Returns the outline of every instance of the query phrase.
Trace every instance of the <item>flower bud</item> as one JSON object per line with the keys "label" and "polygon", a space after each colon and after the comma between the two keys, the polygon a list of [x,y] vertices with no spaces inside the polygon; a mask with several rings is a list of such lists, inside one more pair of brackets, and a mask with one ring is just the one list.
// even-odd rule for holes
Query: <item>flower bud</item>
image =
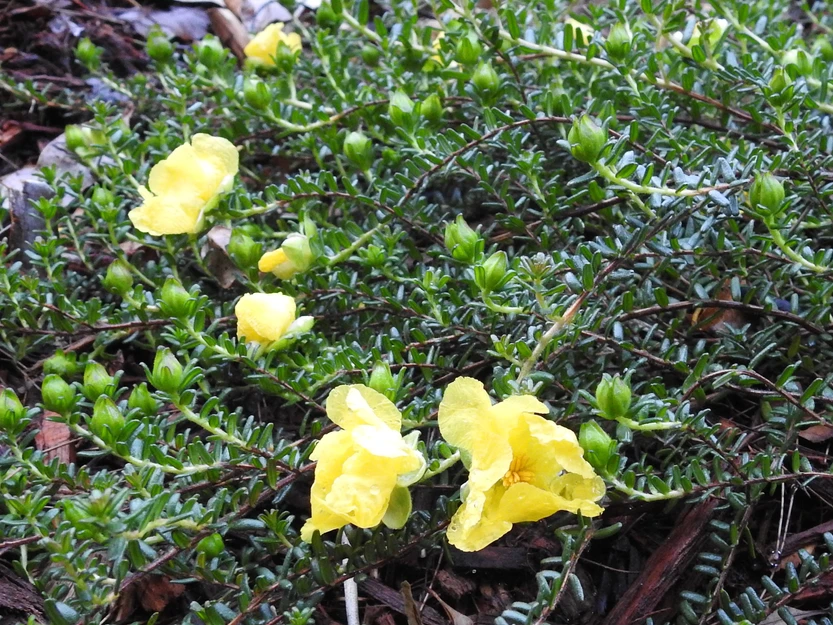
{"label": "flower bud", "polygon": [[249,236],[238,229],[234,229],[229,240],[227,251],[231,257],[240,268],[247,269],[255,266],[257,263],[262,251],[262,245],[256,242]]}
{"label": "flower bud", "polygon": [[109,443],[118,435],[125,423],[124,417],[111,399],[106,396],[100,396],[95,402],[93,410],[93,415],[89,423],[89,428],[92,433]]}
{"label": "flower bud", "polygon": [[255,78],[248,78],[244,80],[243,92],[245,101],[253,108],[257,110],[263,110],[267,108],[271,100],[271,95],[268,87],[264,82]]}
{"label": "flower bud", "polygon": [[42,402],[47,410],[63,415],[69,414],[75,402],[75,389],[62,379],[59,375],[53,374],[45,375],[41,388]]}
{"label": "flower bud", "polygon": [[501,80],[499,76],[490,63],[484,62],[477,67],[472,77],[472,82],[477,90],[484,94],[490,94],[494,93],[499,89]]}
{"label": "flower bud", "polygon": [[421,102],[419,111],[424,118],[431,123],[436,124],[442,120],[443,114],[443,108],[441,98],[435,93],[430,95]]}
{"label": "flower bud", "polygon": [[370,45],[365,45],[361,51],[361,57],[365,64],[372,67],[376,67],[379,63],[381,52],[378,47]]}
{"label": "flower bud", "polygon": [[91,401],[95,401],[102,395],[107,393],[110,386],[114,384],[115,380],[102,365],[93,361],[89,361],[86,366],[84,371],[82,392],[87,399]]}
{"label": "flower bud", "polygon": [[773,73],[768,85],[769,89],[768,97],[772,104],[776,106],[780,106],[786,102],[789,96],[789,88],[792,84],[792,80],[786,71],[782,68],[777,68]]}
{"label": "flower bud", "polygon": [[[697,23],[687,44],[690,48],[696,45],[708,45],[711,49],[719,42],[729,25],[728,21],[722,18],[716,18],[705,23]],[[703,40],[703,32],[705,32],[705,40]]]}
{"label": "flower bud", "polygon": [[473,65],[479,61],[483,52],[482,46],[474,33],[468,33],[459,40],[456,46],[455,53],[455,59],[462,65]]}
{"label": "flower bud", "polygon": [[79,40],[76,46],[75,53],[76,59],[92,71],[98,68],[100,64],[100,58],[102,53],[102,49],[98,47],[88,38],[84,38]]}
{"label": "flower bud", "polygon": [[763,212],[769,215],[775,216],[781,212],[785,195],[785,191],[783,185],[778,179],[768,172],[758,173],[749,190],[749,203],[752,209],[756,211]]}
{"label": "flower bud", "polygon": [[68,149],[76,153],[80,149],[87,147],[87,138],[81,126],[73,124],[65,127],[65,141]]}
{"label": "flower bud", "polygon": [[384,395],[389,399],[393,400],[398,389],[398,385],[391,371],[390,365],[386,362],[382,361],[377,361],[372,370],[369,380],[368,386],[372,389]]}
{"label": "flower bud", "polygon": [[146,45],[146,51],[149,57],[158,63],[163,64],[169,61],[173,55],[174,48],[171,42],[162,30],[155,26],[148,34]]}
{"label": "flower bud", "polygon": [[585,453],[585,458],[599,473],[606,473],[606,469],[609,461],[615,451],[616,443],[601,427],[596,421],[589,421],[582,424],[579,433],[579,443]]}
{"label": "flower bud", "polygon": [[171,350],[166,347],[161,347],[157,352],[154,361],[153,369],[149,377],[149,382],[158,390],[171,395],[178,394],[183,382],[183,367]]}
{"label": "flower bud", "polygon": [[803,50],[793,49],[788,51],[787,51],[782,55],[781,62],[785,67],[793,65],[798,73],[803,76],[807,76],[811,74],[813,70],[813,58]]}
{"label": "flower bud", "polygon": [[347,158],[363,171],[369,171],[373,162],[373,145],[371,139],[361,132],[353,131],[346,136],[343,146],[344,153]]}
{"label": "flower bud", "polygon": [[821,35],[815,41],[813,45],[813,50],[819,54],[825,61],[833,61],[833,44],[827,36]]}
{"label": "flower bud", "polygon": [[25,409],[14,391],[10,388],[5,388],[0,395],[0,430],[10,430],[17,425],[25,413]]}
{"label": "flower bud", "polygon": [[469,227],[462,215],[458,215],[455,221],[447,224],[445,229],[444,238],[446,248],[451,254],[453,258],[459,261],[471,264],[476,260],[481,240],[480,235],[475,231]]}
{"label": "flower bud", "polygon": [[76,360],[76,354],[72,352],[67,354],[62,350],[57,350],[54,355],[45,361],[43,368],[45,374],[56,374],[63,377],[72,377],[77,373],[78,367]]}
{"label": "flower bud", "polygon": [[337,15],[329,2],[322,2],[316,12],[316,21],[319,26],[326,28],[336,28],[341,22],[341,17]]}
{"label": "flower bud", "polygon": [[614,420],[626,416],[630,407],[632,394],[629,383],[617,375],[613,377],[606,373],[596,389],[595,396],[598,408],[601,416],[606,419]]}
{"label": "flower bud", "polygon": [[131,409],[138,409],[142,414],[150,416],[156,413],[158,406],[156,401],[152,396],[146,384],[144,382],[134,388],[129,397],[127,406]]}
{"label": "flower bud", "polygon": [[196,45],[197,60],[208,68],[213,68],[220,64],[225,58],[227,54],[226,49],[217,37],[211,35],[207,35]]}
{"label": "flower bud", "polygon": [[215,533],[201,539],[196,546],[197,553],[203,554],[209,559],[217,557],[223,553],[224,549],[224,541],[219,533]]}
{"label": "flower bud", "polygon": [[113,294],[123,295],[132,289],[133,283],[133,278],[132,273],[126,263],[120,259],[110,264],[108,268],[102,283],[105,289]]}
{"label": "flower bud", "polygon": [[112,205],[115,200],[113,193],[103,187],[97,186],[92,193],[92,201],[100,207]]}
{"label": "flower bud", "polygon": [[596,162],[607,140],[607,135],[604,130],[597,125],[586,113],[574,122],[568,134],[568,141],[571,147],[571,152],[576,159],[588,163]]}
{"label": "flower bud", "polygon": [[502,251],[498,251],[491,255],[482,265],[483,273],[482,283],[478,285],[486,292],[490,292],[500,287],[506,275],[508,262],[506,253]]}
{"label": "flower bud", "polygon": [[401,91],[397,91],[391,96],[388,111],[391,121],[397,126],[407,130],[413,128],[414,116],[414,103],[407,94]]}
{"label": "flower bud", "polygon": [[166,281],[161,291],[160,298],[160,307],[163,312],[170,317],[181,319],[190,317],[192,313],[192,297],[175,278],[169,277]]}
{"label": "flower bud", "polygon": [[605,46],[607,53],[612,59],[620,61],[626,57],[631,49],[632,33],[627,23],[620,22],[611,27]]}

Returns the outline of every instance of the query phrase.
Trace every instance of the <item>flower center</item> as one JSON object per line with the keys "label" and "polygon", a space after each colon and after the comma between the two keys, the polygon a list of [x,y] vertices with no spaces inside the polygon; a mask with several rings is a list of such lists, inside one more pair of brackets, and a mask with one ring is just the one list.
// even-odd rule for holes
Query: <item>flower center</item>
{"label": "flower center", "polygon": [[529,482],[533,479],[534,475],[532,471],[524,469],[527,460],[525,456],[521,455],[513,458],[508,471],[507,471],[502,480],[503,487],[507,488],[516,483],[521,482]]}

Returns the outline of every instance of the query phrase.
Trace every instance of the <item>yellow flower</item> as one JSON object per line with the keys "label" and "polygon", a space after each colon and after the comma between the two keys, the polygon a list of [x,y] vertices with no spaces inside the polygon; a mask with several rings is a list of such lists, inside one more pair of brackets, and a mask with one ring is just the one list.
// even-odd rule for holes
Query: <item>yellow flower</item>
{"label": "yellow flower", "polygon": [[284,241],[279,249],[265,253],[259,261],[258,267],[261,272],[273,272],[279,279],[287,280],[308,269],[312,262],[313,256],[309,243],[309,239],[304,235],[297,233],[291,233]]}
{"label": "yellow flower", "polygon": [[155,236],[171,234],[196,233],[200,231],[205,213],[217,205],[220,195],[230,190],[238,170],[239,155],[235,146],[225,139],[205,134],[195,134],[190,142],[178,147],[166,158],[151,169],[148,182],[149,189],[140,186],[139,192],[145,202],[129,213],[129,218],[138,230]]}
{"label": "yellow flower", "polygon": [[383,395],[363,385],[344,385],[336,388],[329,395],[326,406],[328,417],[343,429],[328,433],[321,439],[310,458],[317,461],[314,482],[311,491],[311,517],[301,529],[302,540],[310,541],[315,530],[323,533],[351,524],[364,528],[376,527],[382,521],[397,528],[388,521],[389,507],[396,488],[404,489],[419,479],[425,468],[425,458],[412,446],[416,439],[406,440],[400,433],[401,415],[394,405]]}
{"label": "yellow flower", "polygon": [[477,551],[506,534],[514,523],[536,521],[560,511],[580,512],[586,516],[597,516],[603,509],[595,503],[605,494],[604,482],[583,457],[583,452],[574,433],[539,416],[548,412],[547,408],[532,396],[513,396],[493,406],[481,382],[466,377],[455,380],[447,389],[439,408],[439,426],[443,437],[452,445],[458,447],[469,470],[469,479],[462,489],[463,503],[452,519],[447,534],[450,543],[463,551]]}
{"label": "yellow flower", "polygon": [[578,42],[578,31],[581,31],[583,41],[586,46],[596,31],[589,25],[581,22],[569,16],[565,21],[565,25],[570,24],[573,30],[573,42]]}
{"label": "yellow flower", "polygon": [[243,295],[235,306],[235,314],[238,320],[237,327],[237,337],[250,342],[265,344],[278,340],[284,336],[296,320],[296,304],[294,299],[290,296],[278,293],[271,294],[258,293]]}
{"label": "yellow flower", "polygon": [[300,34],[294,33],[287,34],[283,32],[284,23],[272,23],[254,37],[244,48],[244,53],[251,63],[267,67],[272,67],[276,65],[275,57],[280,45],[284,44],[294,53],[300,51],[302,47]]}

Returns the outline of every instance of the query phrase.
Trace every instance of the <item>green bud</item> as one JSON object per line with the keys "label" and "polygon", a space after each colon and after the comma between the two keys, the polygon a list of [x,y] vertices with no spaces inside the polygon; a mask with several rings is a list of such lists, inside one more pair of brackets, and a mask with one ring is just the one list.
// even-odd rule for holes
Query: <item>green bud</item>
{"label": "green bud", "polygon": [[114,403],[109,397],[102,395],[95,402],[93,410],[93,415],[89,423],[90,431],[107,442],[111,442],[118,434],[124,426],[125,422],[124,417]]}
{"label": "green bud", "polygon": [[620,61],[626,58],[631,49],[632,33],[627,23],[620,22],[611,27],[605,44],[605,48],[608,54],[612,59]]}
{"label": "green bud", "polygon": [[600,414],[603,418],[613,420],[626,416],[630,407],[632,394],[629,383],[623,379],[618,375],[612,377],[608,374],[604,374],[603,378],[596,388],[595,397]]}
{"label": "green bud", "polygon": [[132,289],[133,283],[133,276],[127,264],[120,259],[118,259],[110,264],[108,268],[102,283],[105,289],[113,294],[123,295]]}
{"label": "green bud", "polygon": [[9,388],[5,388],[0,395],[0,430],[10,430],[19,423],[25,413],[25,409],[14,391]]}
{"label": "green bud", "polygon": [[92,199],[94,203],[100,207],[112,205],[115,200],[113,193],[102,187],[96,186],[92,194]]}
{"label": "green bud", "polygon": [[424,118],[431,123],[436,124],[442,120],[443,114],[443,108],[442,101],[438,94],[435,93],[430,95],[421,102],[419,111]]}
{"label": "green bud", "polygon": [[584,162],[591,163],[596,162],[607,140],[607,135],[604,130],[597,125],[586,113],[574,122],[568,134],[568,138],[573,156],[577,159]]}
{"label": "green bud", "polygon": [[783,185],[778,179],[768,172],[758,173],[749,190],[749,203],[752,209],[773,216],[777,215],[782,211],[785,195],[785,191]]}
{"label": "green bud", "polygon": [[171,42],[161,29],[156,26],[148,33],[146,44],[146,51],[149,57],[158,63],[163,64],[169,61],[173,55],[174,48]]}
{"label": "green bud", "polygon": [[48,410],[63,415],[67,415],[74,407],[76,390],[71,386],[58,375],[54,374],[46,375],[42,383],[41,392],[43,405]]}
{"label": "green bud", "polygon": [[65,140],[68,149],[74,152],[87,147],[87,138],[81,127],[82,126],[72,124],[65,127]]}
{"label": "green bud", "polygon": [[413,128],[414,118],[414,103],[407,94],[401,91],[397,91],[391,96],[388,111],[391,121],[397,126],[407,130]]}
{"label": "green bud", "polygon": [[616,443],[602,428],[596,421],[588,421],[581,425],[579,436],[579,443],[585,453],[585,458],[595,469],[601,473],[605,473],[609,461],[615,451]]}
{"label": "green bud", "polygon": [[322,2],[316,12],[316,21],[319,26],[326,28],[336,28],[341,22],[341,16],[337,15],[329,2]]}
{"label": "green bud", "polygon": [[296,63],[298,54],[287,45],[285,43],[281,42],[278,46],[274,56],[277,67],[285,73],[291,73]]}
{"label": "green bud", "polygon": [[289,261],[294,267],[295,273],[301,273],[307,270],[315,260],[315,256],[311,248],[309,238],[305,235],[298,233],[290,233],[282,243],[281,248],[285,253]]}
{"label": "green bud", "polygon": [[257,265],[262,252],[262,244],[255,242],[250,236],[235,228],[232,232],[227,248],[227,252],[239,267],[243,269],[248,269]]}
{"label": "green bud", "polygon": [[161,291],[160,298],[160,307],[163,312],[170,317],[178,319],[182,319],[190,317],[193,311],[193,298],[174,277],[169,277],[166,281]]}
{"label": "green bud", "polygon": [[361,57],[365,64],[372,67],[376,67],[379,63],[381,55],[381,51],[376,46],[366,45],[361,49]]}
{"label": "green bud", "polygon": [[501,80],[499,76],[490,63],[484,62],[477,67],[472,77],[472,82],[477,90],[484,94],[493,94],[499,89]]}
{"label": "green bud", "polygon": [[76,354],[72,352],[67,354],[62,350],[57,350],[54,355],[45,361],[43,368],[45,374],[56,374],[63,377],[72,377],[78,372],[78,366],[76,360]]}
{"label": "green bud", "polygon": [[469,66],[479,62],[483,53],[483,49],[476,35],[472,33],[468,33],[459,40],[456,46],[455,53],[455,59],[462,65]]}
{"label": "green bud", "polygon": [[92,71],[96,69],[100,66],[100,61],[102,49],[98,47],[88,38],[82,38],[76,45],[75,53],[76,59]]}
{"label": "green bud", "polygon": [[506,275],[508,263],[507,254],[501,250],[491,255],[482,265],[483,271],[483,275],[482,282],[479,286],[486,292],[490,292],[500,287]]}
{"label": "green bud", "polygon": [[345,156],[353,163],[363,171],[369,171],[373,162],[373,145],[371,139],[361,132],[353,131],[348,134],[344,141],[343,148]]}
{"label": "green bud", "polygon": [[268,87],[264,82],[255,78],[248,78],[244,80],[243,92],[245,101],[253,108],[257,110],[265,110],[269,105],[272,98]]}
{"label": "green bud", "polygon": [[171,350],[166,347],[161,347],[157,352],[154,361],[153,369],[149,377],[149,382],[157,389],[165,393],[172,395],[178,394],[183,382],[183,367]]}
{"label": "green bud", "polygon": [[215,533],[201,539],[196,546],[197,553],[203,554],[209,559],[218,557],[224,552],[224,541],[219,533]]}
{"label": "green bud", "polygon": [[791,65],[795,67],[797,72],[803,76],[807,76],[811,74],[813,70],[813,60],[808,53],[803,50],[794,49],[785,52],[782,56],[781,60],[782,64],[786,67]]}
{"label": "green bud", "polygon": [[769,89],[768,98],[774,106],[779,106],[785,103],[789,97],[789,89],[792,84],[792,80],[786,71],[782,68],[777,68],[773,73],[768,85]]}
{"label": "green bud", "polygon": [[374,366],[371,373],[368,386],[374,390],[384,395],[393,401],[399,386],[395,378],[392,374],[390,366],[387,362],[382,361],[378,361]]}
{"label": "green bud", "polygon": [[157,402],[152,396],[148,388],[147,384],[144,382],[134,388],[129,397],[127,406],[131,409],[138,409],[142,414],[150,416],[156,414],[158,406]]}
{"label": "green bud", "polygon": [[84,371],[82,392],[88,400],[93,401],[97,400],[101,395],[106,394],[108,390],[115,382],[114,377],[109,374],[103,365],[90,360],[86,366]]}
{"label": "green bud", "polygon": [[469,227],[462,215],[458,215],[455,221],[447,224],[444,233],[444,240],[446,248],[456,260],[470,264],[475,262],[481,242],[481,236],[475,231]]}
{"label": "green bud", "polygon": [[211,35],[207,35],[196,45],[197,60],[208,68],[213,68],[220,64],[227,56],[227,52],[225,48],[218,38]]}
{"label": "green bud", "polygon": [[388,256],[386,252],[380,247],[372,243],[362,250],[358,252],[370,267],[377,268],[383,267]]}
{"label": "green bud", "polygon": [[833,45],[827,36],[821,35],[815,41],[813,45],[813,50],[819,54],[825,61],[833,61]]}

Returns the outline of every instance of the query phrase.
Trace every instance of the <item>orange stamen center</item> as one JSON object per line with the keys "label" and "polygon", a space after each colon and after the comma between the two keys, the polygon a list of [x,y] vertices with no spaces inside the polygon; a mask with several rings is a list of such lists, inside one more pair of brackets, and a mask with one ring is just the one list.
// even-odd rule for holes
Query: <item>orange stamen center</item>
{"label": "orange stamen center", "polygon": [[523,469],[526,463],[526,456],[518,456],[513,458],[508,471],[507,471],[502,480],[503,487],[507,488],[513,484],[520,482],[531,482],[534,476],[532,471]]}

